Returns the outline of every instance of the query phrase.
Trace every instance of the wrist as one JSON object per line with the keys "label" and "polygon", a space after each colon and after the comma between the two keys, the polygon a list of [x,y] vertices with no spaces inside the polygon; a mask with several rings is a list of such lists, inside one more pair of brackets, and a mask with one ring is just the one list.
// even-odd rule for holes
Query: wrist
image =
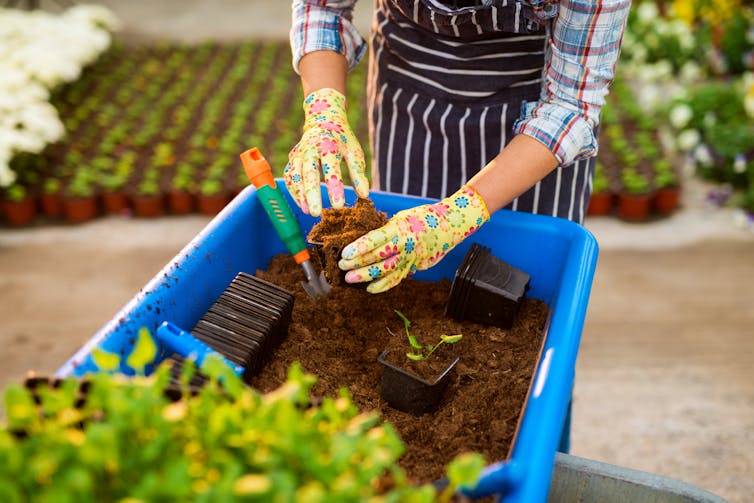
{"label": "wrist", "polygon": [[490,212],[487,203],[479,191],[471,185],[467,183],[457,191],[446,199],[450,204],[451,207],[455,207],[467,214],[473,215],[481,224],[489,220],[490,216]]}
{"label": "wrist", "polygon": [[303,101],[303,108],[305,113],[306,119],[320,115],[325,112],[339,114],[345,116],[347,107],[346,97],[342,93],[335,89],[331,88],[323,88],[310,92]]}

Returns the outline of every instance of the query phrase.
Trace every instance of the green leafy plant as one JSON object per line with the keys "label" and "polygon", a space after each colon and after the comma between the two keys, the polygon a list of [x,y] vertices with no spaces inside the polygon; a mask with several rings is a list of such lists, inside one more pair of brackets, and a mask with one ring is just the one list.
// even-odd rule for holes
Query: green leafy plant
{"label": "green leafy plant", "polygon": [[[413,486],[397,462],[406,448],[392,426],[373,411],[359,412],[345,388],[335,397],[326,397],[314,405],[310,392],[317,379],[294,363],[289,369],[286,382],[266,395],[243,385],[241,379],[220,360],[209,356],[200,369],[209,379],[198,391],[188,385],[195,369],[186,362],[176,383],[167,365],[161,365],[147,378],[142,371],[157,352],[142,328],[132,354],[125,358],[139,372],[132,378],[106,371],[90,375],[83,382],[70,377],[53,384],[41,381],[32,388],[12,383],[4,392],[6,416],[0,427],[0,491],[3,501],[249,501],[396,501],[423,503],[450,501],[458,488],[475,484],[485,463],[480,454],[469,453],[457,456],[447,467],[449,486],[439,494],[432,485]],[[116,369],[125,357],[102,351],[101,360]]]}
{"label": "green leafy plant", "polygon": [[20,202],[24,200],[28,197],[28,190],[22,184],[15,183],[7,187],[4,191],[4,199],[11,202]]}
{"label": "green leafy plant", "polygon": [[187,161],[179,161],[176,168],[174,175],[171,181],[171,186],[173,190],[184,192],[193,192],[196,184],[195,179],[195,168]]}
{"label": "green leafy plant", "polygon": [[654,186],[658,188],[674,187],[680,184],[678,176],[674,171],[670,162],[665,159],[660,159],[655,162],[654,167],[655,171]]}
{"label": "green leafy plant", "polygon": [[624,168],[621,173],[621,179],[623,188],[626,193],[634,195],[648,194],[650,186],[646,176],[631,168]]}
{"label": "green leafy plant", "polygon": [[91,172],[87,169],[80,169],[76,171],[66,187],[66,191],[69,196],[75,198],[84,198],[93,197],[95,189],[94,178]]}
{"label": "green leafy plant", "polygon": [[219,194],[222,192],[223,186],[221,181],[217,179],[213,178],[206,178],[201,182],[200,187],[200,191],[202,195],[207,196],[214,196]]}
{"label": "green leafy plant", "polygon": [[593,180],[592,193],[600,193],[609,191],[609,178],[608,178],[605,166],[600,161],[596,161],[595,166]]}
{"label": "green leafy plant", "polygon": [[424,344],[415,336],[410,331],[411,322],[401,311],[395,310],[393,311],[403,320],[404,328],[411,350],[405,355],[410,359],[416,361],[426,360],[443,344],[454,344],[462,339],[462,334],[450,335],[442,334],[438,343],[434,345],[430,344]]}
{"label": "green leafy plant", "polygon": [[43,186],[43,190],[44,194],[52,195],[57,194],[61,191],[62,187],[62,183],[59,178],[49,177],[45,179]]}

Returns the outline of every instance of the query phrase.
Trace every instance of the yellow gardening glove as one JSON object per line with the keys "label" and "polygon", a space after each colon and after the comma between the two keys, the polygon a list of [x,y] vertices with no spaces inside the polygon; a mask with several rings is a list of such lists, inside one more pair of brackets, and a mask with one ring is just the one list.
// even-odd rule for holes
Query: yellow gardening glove
{"label": "yellow gardening glove", "polygon": [[429,268],[438,262],[453,248],[489,220],[490,216],[485,202],[472,186],[465,185],[453,195],[436,203],[419,206],[398,212],[382,227],[366,234],[345,247],[339,265],[340,269],[348,271],[344,279],[349,283],[373,281],[366,289],[372,293],[383,292],[395,286],[409,274]]}
{"label": "yellow gardening glove", "polygon": [[323,207],[320,188],[320,170],[327,189],[332,208],[338,209],[344,207],[344,190],[341,172],[341,162],[345,159],[353,186],[358,196],[364,198],[368,197],[369,187],[365,171],[364,153],[347,121],[345,96],[334,89],[324,88],[313,92],[306,97],[303,104],[305,119],[302,138],[289,154],[289,162],[284,171],[284,181],[294,200],[304,213],[319,216]]}

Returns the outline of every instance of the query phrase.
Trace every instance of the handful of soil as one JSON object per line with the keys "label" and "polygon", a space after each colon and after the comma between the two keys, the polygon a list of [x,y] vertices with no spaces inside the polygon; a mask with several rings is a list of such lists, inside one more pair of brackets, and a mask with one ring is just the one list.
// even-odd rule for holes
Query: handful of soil
{"label": "handful of soil", "polygon": [[328,280],[332,284],[343,284],[342,274],[337,264],[340,258],[341,251],[344,247],[363,235],[386,224],[388,220],[386,213],[377,211],[372,201],[364,198],[358,198],[354,206],[340,209],[323,208],[321,220],[313,226],[307,237],[309,242],[320,247],[320,261]]}

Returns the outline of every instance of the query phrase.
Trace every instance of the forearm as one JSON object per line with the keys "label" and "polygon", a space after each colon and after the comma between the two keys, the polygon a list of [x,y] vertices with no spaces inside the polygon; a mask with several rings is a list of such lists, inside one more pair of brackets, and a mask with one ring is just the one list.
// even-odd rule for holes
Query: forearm
{"label": "forearm", "polygon": [[299,63],[299,68],[304,95],[307,96],[313,91],[324,88],[331,88],[336,90],[345,95],[346,93],[346,78],[348,70],[348,62],[345,56],[335,51],[323,50],[319,50],[307,54],[302,57]]}
{"label": "forearm", "polygon": [[501,152],[470,180],[469,184],[476,190],[485,202],[490,215],[502,208],[534,185],[558,166],[557,158],[546,146],[533,138],[520,134],[515,137]]}

